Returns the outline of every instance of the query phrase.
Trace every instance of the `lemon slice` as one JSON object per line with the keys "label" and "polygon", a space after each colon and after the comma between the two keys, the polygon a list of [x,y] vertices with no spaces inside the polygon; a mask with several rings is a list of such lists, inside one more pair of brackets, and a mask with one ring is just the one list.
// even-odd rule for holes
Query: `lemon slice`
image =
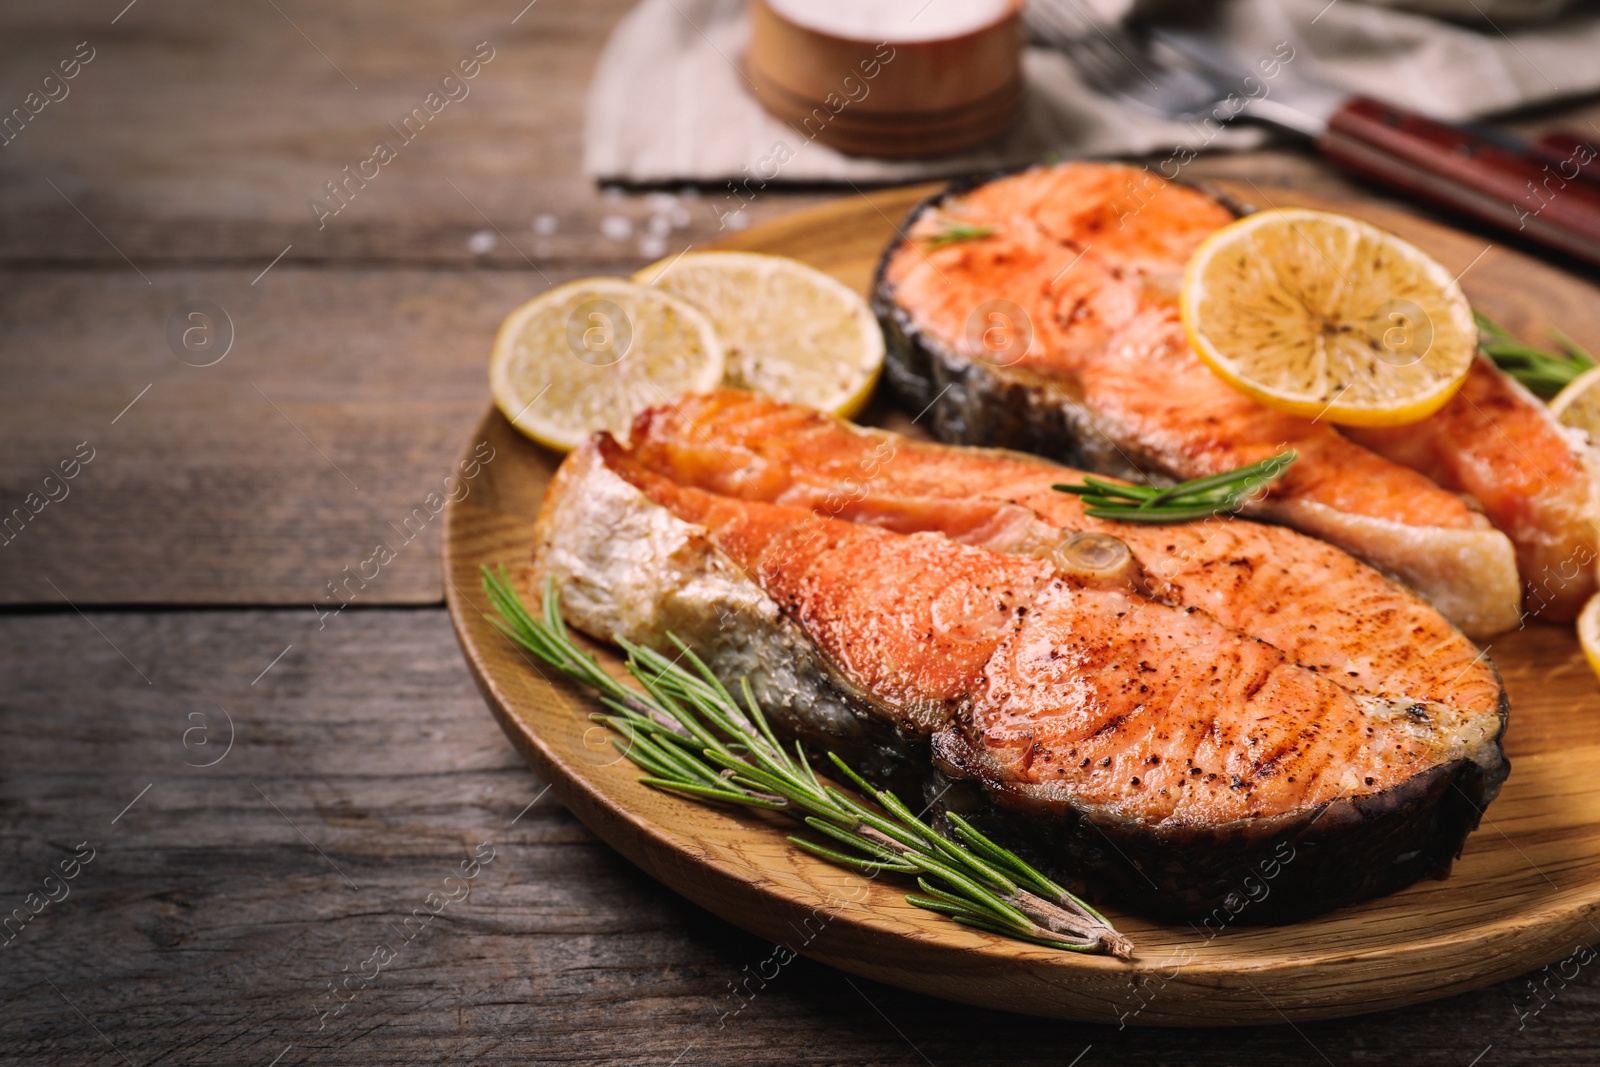
{"label": "lemon slice", "polygon": [[643,268],[633,278],[691,301],[708,315],[728,349],[725,383],[848,417],[865,405],[877,381],[884,359],[884,337],[866,300],[837,280],[795,260],[773,255],[714,251],[684,254]]}
{"label": "lemon slice", "polygon": [[1581,646],[1590,665],[1600,679],[1600,594],[1596,594],[1587,601],[1577,620],[1577,632]]}
{"label": "lemon slice", "polygon": [[1551,413],[1561,424],[1587,432],[1591,443],[1600,445],[1600,366],[1586,371],[1562,389],[1550,402]]}
{"label": "lemon slice", "polygon": [[595,430],[608,430],[625,440],[634,413],[684,392],[709,390],[721,381],[725,363],[723,347],[710,321],[694,306],[666,292],[619,279],[591,278],[560,285],[521,305],[505,319],[494,343],[490,367],[490,388],[500,410],[520,431],[547,447],[564,451],[574,448]]}
{"label": "lemon slice", "polygon": [[1442,407],[1463,381],[1474,358],[1477,333],[1469,303],[1449,271],[1414,246],[1377,227],[1342,215],[1306,209],[1280,209],[1251,214],[1213,233],[1199,246],[1186,267],[1179,307],[1190,342],[1203,361],[1230,384],[1275,410],[1348,425],[1387,426],[1417,421]]}

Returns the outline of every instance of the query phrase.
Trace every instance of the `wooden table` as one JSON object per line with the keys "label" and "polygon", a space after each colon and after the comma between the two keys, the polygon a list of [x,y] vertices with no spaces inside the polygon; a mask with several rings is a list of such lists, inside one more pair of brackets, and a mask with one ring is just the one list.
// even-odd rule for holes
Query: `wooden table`
{"label": "wooden table", "polygon": [[[437,521],[421,521],[396,558],[337,616],[328,590],[440,487],[487,402],[483,364],[500,316],[553,281],[631,270],[650,256],[637,234],[672,202],[593,188],[578,175],[580,108],[595,54],[626,0],[486,3],[271,0],[223,6],[158,0],[71,1],[0,11],[0,106],[18,105],[61,61],[89,55],[71,82],[0,149],[0,514],[30,507],[0,552],[0,915],[54,896],[0,951],[0,1058],[8,1062],[261,1064],[470,1062],[675,1063],[1550,1063],[1600,1060],[1600,981],[1593,967],[1546,994],[1542,1012],[1524,980],[1400,1013],[1346,1022],[1205,1032],[1119,1031],[960,1009],[796,960],[768,981],[752,980],[773,949],[674,896],[618,858],[550,799],[500,734],[470,683],[441,605]],[[483,40],[495,52],[470,89],[320,227],[308,202]],[[1350,192],[1311,159],[1285,150],[1199,161],[1191,173]],[[427,926],[404,923],[469,857],[493,854]],[[717,219],[704,202],[684,197],[671,248],[714,239]],[[757,222],[832,195],[767,190],[750,210]],[[378,943],[400,946],[376,978],[361,982]],[[44,481],[61,462],[86,457],[71,481]],[[1519,125],[1596,118],[1593,105]]]}

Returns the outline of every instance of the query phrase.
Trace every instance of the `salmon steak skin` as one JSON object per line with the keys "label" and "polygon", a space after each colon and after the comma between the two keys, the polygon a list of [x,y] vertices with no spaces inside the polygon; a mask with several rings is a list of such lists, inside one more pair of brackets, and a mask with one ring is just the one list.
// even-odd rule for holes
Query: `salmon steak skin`
{"label": "salmon steak skin", "polygon": [[[880,261],[872,298],[889,342],[885,377],[940,440],[1034,451],[1100,473],[1159,484],[1220,473],[1293,447],[1299,459],[1250,513],[1332,542],[1413,586],[1472,637],[1486,638],[1521,625],[1526,610],[1551,620],[1572,619],[1595,588],[1597,482],[1591,450],[1551,419],[1545,406],[1482,358],[1472,368],[1463,389],[1442,410],[1414,424],[1383,430],[1342,431],[1324,421],[1276,412],[1231,387],[1202,363],[1187,339],[1176,301],[1187,259],[1203,239],[1244,210],[1194,187],[1164,181],[1143,168],[1076,161],[957,184],[918,205]],[[982,236],[944,243],[929,241],[955,224]]]}
{"label": "salmon steak skin", "polygon": [[1052,872],[1121,908],[1170,919],[1289,922],[1445,874],[1509,771],[1500,742],[1509,708],[1489,659],[1419,596],[1338,549],[1285,528],[1232,517],[1159,528],[1089,518],[1076,498],[1048,487],[1081,474],[1032,456],[919,442],[731,389],[677,400],[639,415],[626,446],[600,433],[566,458],[549,487],[534,531],[534,580],[554,579],[568,623],[597,638],[667,648],[669,632],[684,640],[726,681],[748,680],[777,732],[817,754],[832,751],[918,809],[959,812]]}

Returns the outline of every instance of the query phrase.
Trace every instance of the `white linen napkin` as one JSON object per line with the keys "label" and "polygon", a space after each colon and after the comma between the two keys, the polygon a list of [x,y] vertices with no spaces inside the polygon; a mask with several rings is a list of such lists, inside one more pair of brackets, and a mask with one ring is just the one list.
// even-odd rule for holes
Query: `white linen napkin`
{"label": "white linen napkin", "polygon": [[[849,156],[805,138],[764,111],[750,95],[739,67],[747,35],[746,0],[644,0],[614,29],[597,65],[587,104],[583,169],[590,178],[633,183],[712,182],[771,172],[771,159],[782,158],[775,183],[874,183],[910,181],[1017,165],[1047,157],[1146,153],[1175,148],[1240,148],[1260,143],[1263,132],[1242,122],[1208,134],[1110,102],[1083,86],[1062,53],[1030,44],[1022,59],[1028,90],[1017,121],[994,141],[976,150],[932,160],[883,160]],[[1600,13],[1568,12],[1559,0],[1224,0],[1218,22],[1235,55],[1245,60],[1293,49],[1293,75],[1378,97],[1447,120],[1461,120],[1600,89]],[[1121,17],[1129,0],[1101,0],[1091,6],[1103,18]]]}

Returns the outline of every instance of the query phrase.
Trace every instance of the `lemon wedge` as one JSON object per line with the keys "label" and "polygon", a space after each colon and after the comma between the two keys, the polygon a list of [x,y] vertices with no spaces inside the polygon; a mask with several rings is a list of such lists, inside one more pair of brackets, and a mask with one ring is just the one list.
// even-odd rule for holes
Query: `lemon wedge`
{"label": "lemon wedge", "polygon": [[790,258],[753,253],[712,251],[684,254],[655,263],[634,275],[634,281],[674,294],[694,304],[709,317],[727,349],[726,384],[848,417],[859,411],[869,398],[881,372],[885,352],[883,335],[867,302],[853,290],[826,274]]}
{"label": "lemon wedge", "polygon": [[1563,425],[1579,429],[1587,433],[1592,444],[1600,445],[1600,366],[1586,371],[1563,388],[1550,402],[1551,413]]}
{"label": "lemon wedge", "polygon": [[1230,384],[1275,410],[1346,425],[1389,426],[1418,421],[1442,407],[1463,381],[1474,359],[1477,330],[1466,298],[1448,269],[1396,235],[1350,217],[1308,209],[1275,209],[1251,214],[1213,233],[1199,246],[1187,265],[1180,295],[1180,311],[1190,342],[1203,361]]}
{"label": "lemon wedge", "polygon": [[551,449],[570,451],[596,430],[608,430],[625,440],[634,413],[684,392],[709,390],[721,381],[725,365],[724,349],[710,321],[694,306],[662,290],[608,277],[573,281],[547,291],[518,307],[505,319],[494,343],[490,366],[490,387],[499,410],[523,433]]}
{"label": "lemon wedge", "polygon": [[1576,627],[1580,644],[1593,671],[1600,679],[1600,594],[1596,594],[1588,600],[1578,617]]}

